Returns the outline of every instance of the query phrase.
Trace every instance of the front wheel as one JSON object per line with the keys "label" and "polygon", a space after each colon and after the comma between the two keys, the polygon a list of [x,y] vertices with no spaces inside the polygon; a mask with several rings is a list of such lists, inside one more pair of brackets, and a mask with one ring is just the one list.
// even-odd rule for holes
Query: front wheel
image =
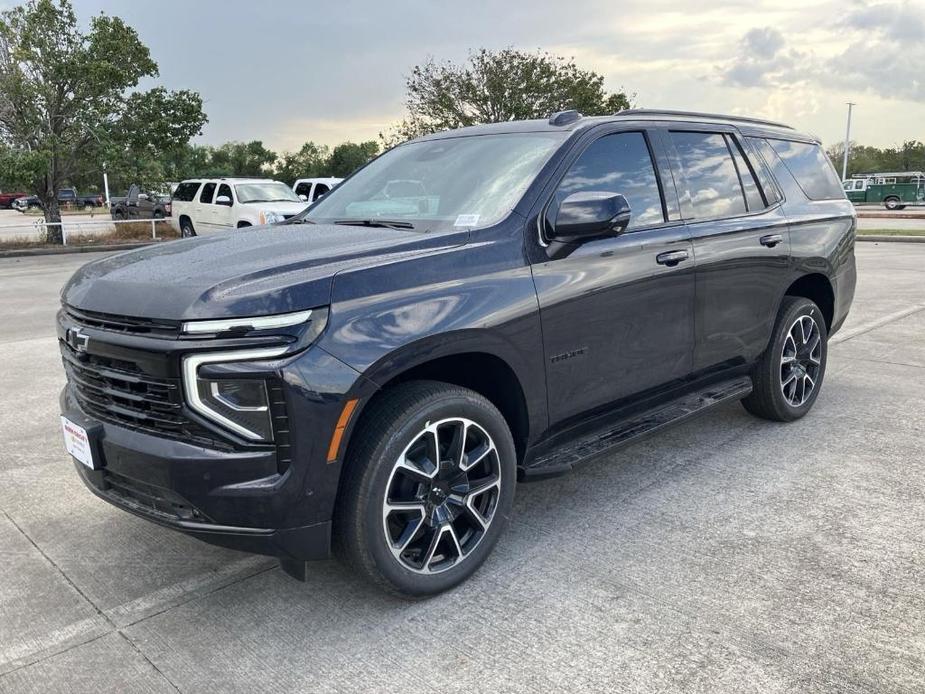
{"label": "front wheel", "polygon": [[437,382],[419,381],[398,385],[374,401],[359,424],[348,453],[334,523],[335,552],[374,583],[392,593],[414,597],[430,596],[453,587],[472,575],[487,558],[505,528],[513,501],[516,472],[516,455],[512,436],[502,415],[487,399],[468,389]]}
{"label": "front wheel", "polygon": [[752,375],[754,386],[752,393],[742,401],[745,408],[755,416],[776,421],[793,421],[805,415],[813,406],[822,384],[827,360],[827,326],[819,307],[811,300],[801,297],[786,296],[779,311],[771,343],[757,364]]}

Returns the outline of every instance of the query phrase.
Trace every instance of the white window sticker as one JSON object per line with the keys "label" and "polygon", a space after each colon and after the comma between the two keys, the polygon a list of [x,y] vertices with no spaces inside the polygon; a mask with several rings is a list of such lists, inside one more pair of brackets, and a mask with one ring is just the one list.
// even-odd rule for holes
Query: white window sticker
{"label": "white window sticker", "polygon": [[454,226],[457,227],[468,227],[477,225],[479,220],[480,214],[462,214],[457,216]]}

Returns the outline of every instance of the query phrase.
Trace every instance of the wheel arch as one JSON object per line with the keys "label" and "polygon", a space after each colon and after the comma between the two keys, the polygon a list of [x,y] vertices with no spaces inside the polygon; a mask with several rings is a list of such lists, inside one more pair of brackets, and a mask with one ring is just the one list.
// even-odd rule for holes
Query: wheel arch
{"label": "wheel arch", "polygon": [[360,430],[365,412],[373,402],[391,387],[414,380],[438,381],[467,388],[482,395],[498,408],[511,430],[518,456],[518,464],[522,461],[531,434],[536,428],[536,417],[541,415],[530,406],[530,395],[524,387],[524,378],[512,364],[495,350],[487,349],[484,343],[478,347],[467,346],[463,340],[455,350],[415,343],[401,350],[402,354],[392,355],[374,365],[364,375],[366,381],[376,383],[377,390],[363,402],[352,427],[346,445],[348,449],[355,433]]}
{"label": "wheel arch", "polygon": [[812,300],[821,309],[828,330],[831,330],[834,317],[835,292],[832,283],[827,276],[820,273],[810,273],[801,276],[791,283],[785,292],[784,296],[798,296]]}

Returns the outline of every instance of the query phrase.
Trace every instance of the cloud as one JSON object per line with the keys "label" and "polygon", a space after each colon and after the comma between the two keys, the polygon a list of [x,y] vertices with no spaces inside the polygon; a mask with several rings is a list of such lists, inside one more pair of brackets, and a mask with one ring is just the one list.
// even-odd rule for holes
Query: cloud
{"label": "cloud", "polygon": [[925,20],[925,5],[913,5],[908,2],[883,2],[871,6],[854,3],[846,14],[826,30],[824,39],[840,38],[838,42],[825,40],[816,42],[816,46],[837,45],[844,47],[841,51],[818,55],[815,50],[792,46],[792,40],[774,27],[754,27],[744,34],[733,57],[715,67],[720,83],[726,86],[804,91],[808,86],[818,90],[854,93],[866,92],[909,101],[925,102]]}

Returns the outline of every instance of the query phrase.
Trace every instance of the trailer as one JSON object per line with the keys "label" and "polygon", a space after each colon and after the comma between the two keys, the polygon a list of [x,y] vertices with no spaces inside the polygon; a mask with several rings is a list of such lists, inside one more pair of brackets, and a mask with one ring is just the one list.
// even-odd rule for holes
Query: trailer
{"label": "trailer", "polygon": [[925,173],[918,171],[907,171],[903,172],[885,172],[856,174],[842,182],[847,198],[855,204],[881,204],[889,210],[901,210],[908,206],[925,206]]}

